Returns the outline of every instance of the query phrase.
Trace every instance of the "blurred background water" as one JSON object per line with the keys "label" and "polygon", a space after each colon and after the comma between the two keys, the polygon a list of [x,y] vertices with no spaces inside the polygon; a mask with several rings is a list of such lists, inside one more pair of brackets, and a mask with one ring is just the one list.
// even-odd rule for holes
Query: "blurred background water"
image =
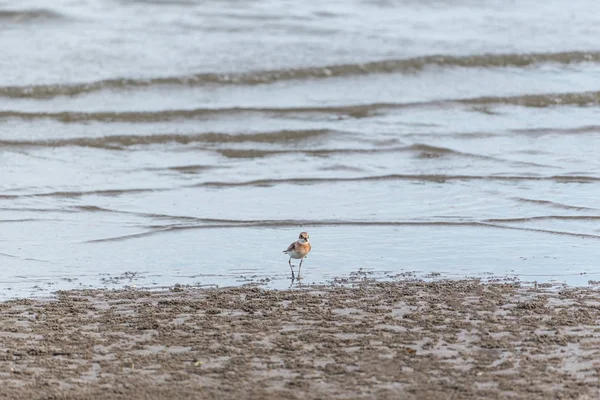
{"label": "blurred background water", "polygon": [[556,281],[579,285],[600,278],[599,254],[600,136],[600,29],[594,1],[397,0],[335,1],[63,0],[50,3],[36,0],[19,2],[0,1],[0,260],[0,297],[43,296],[55,290],[81,287],[162,286],[175,284],[234,285],[255,281],[276,288],[290,285],[287,258],[281,253],[303,229],[310,232],[314,250],[303,265],[304,282],[325,282],[361,269],[383,277],[404,274],[419,277],[507,276],[525,280]]}

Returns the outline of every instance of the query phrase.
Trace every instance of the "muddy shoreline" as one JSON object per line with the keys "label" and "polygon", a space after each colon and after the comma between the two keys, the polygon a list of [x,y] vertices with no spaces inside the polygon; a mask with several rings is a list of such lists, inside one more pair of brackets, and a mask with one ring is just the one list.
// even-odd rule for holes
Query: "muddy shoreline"
{"label": "muddy shoreline", "polygon": [[586,399],[600,396],[600,328],[600,300],[598,291],[589,287],[553,289],[522,287],[518,284],[481,283],[477,281],[419,282],[364,282],[351,287],[331,285],[279,291],[251,287],[210,289],[176,287],[169,291],[117,290],[91,290],[58,292],[55,300],[16,300],[0,303],[0,372],[1,398],[21,399],[298,398],[335,398],[474,399],[509,398],[530,399],[553,398]]}

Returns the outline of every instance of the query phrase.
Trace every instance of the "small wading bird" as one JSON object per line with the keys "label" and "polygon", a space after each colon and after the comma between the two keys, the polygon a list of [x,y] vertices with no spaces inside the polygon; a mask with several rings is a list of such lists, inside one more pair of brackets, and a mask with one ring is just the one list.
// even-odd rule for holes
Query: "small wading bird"
{"label": "small wading bird", "polygon": [[306,232],[301,232],[297,241],[291,244],[283,253],[287,254],[290,258],[288,262],[292,273],[292,281],[295,279],[293,267],[291,263],[291,259],[300,259],[298,274],[298,278],[300,278],[300,271],[302,264],[303,260],[311,250],[311,245],[309,242],[309,234]]}

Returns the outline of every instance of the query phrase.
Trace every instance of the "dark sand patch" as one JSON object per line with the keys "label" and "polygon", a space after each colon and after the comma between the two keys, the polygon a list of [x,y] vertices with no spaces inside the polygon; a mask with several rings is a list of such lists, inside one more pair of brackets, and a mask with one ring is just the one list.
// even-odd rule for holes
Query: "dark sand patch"
{"label": "dark sand patch", "polygon": [[597,290],[578,288],[551,291],[508,284],[482,284],[476,281],[444,282],[366,282],[353,288],[328,286],[286,291],[265,290],[252,287],[219,289],[181,289],[159,292],[94,290],[59,292],[56,301],[18,300],[0,303],[0,398],[25,399],[179,399],[206,398],[315,399],[319,398],[438,399],[544,399],[548,398],[589,399],[600,396],[600,299]]}

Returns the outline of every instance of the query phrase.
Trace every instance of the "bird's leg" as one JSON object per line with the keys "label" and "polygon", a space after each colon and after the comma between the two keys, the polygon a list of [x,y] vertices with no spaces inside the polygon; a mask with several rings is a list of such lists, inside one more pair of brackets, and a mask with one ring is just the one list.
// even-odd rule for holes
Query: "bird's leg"
{"label": "bird's leg", "polygon": [[303,262],[303,258],[302,258],[299,265],[298,278],[299,280],[300,278],[300,270]]}
{"label": "bird's leg", "polygon": [[292,276],[292,280],[293,282],[295,278],[294,274],[294,272],[291,262],[291,256],[288,262],[291,270]]}

